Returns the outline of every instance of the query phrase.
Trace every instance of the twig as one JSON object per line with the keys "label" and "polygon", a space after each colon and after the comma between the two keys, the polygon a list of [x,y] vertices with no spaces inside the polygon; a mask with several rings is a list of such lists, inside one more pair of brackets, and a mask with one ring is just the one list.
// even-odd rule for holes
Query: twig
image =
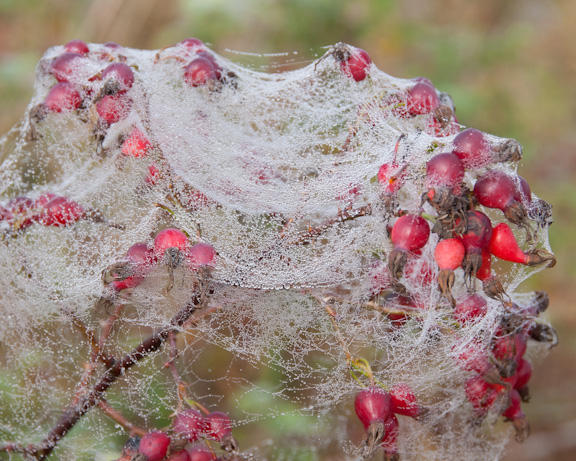
{"label": "twig", "polygon": [[131,435],[137,435],[141,437],[145,435],[147,431],[135,425],[129,421],[117,410],[110,406],[106,400],[103,399],[98,402],[98,407],[109,417],[115,421],[127,431]]}

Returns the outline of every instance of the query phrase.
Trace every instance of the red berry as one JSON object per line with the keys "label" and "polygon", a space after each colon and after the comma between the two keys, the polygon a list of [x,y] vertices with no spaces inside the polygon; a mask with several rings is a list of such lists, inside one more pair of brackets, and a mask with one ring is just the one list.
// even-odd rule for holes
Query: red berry
{"label": "red berry", "polygon": [[89,53],[89,49],[87,45],[84,41],[80,40],[72,40],[64,45],[66,52],[73,53],[77,53],[82,55],[86,55]]}
{"label": "red berry", "polygon": [[383,164],[379,169],[377,176],[379,182],[385,187],[385,191],[392,194],[398,191],[403,185],[405,181],[406,171],[406,167],[400,167],[394,162],[390,164]]}
{"label": "red berry", "polygon": [[[423,258],[409,258],[409,259],[404,269],[404,276],[408,279],[414,280],[415,283],[419,286],[427,286],[431,284],[434,278],[434,271],[430,264]],[[388,286],[390,286],[390,281],[388,281]]]}
{"label": "red berry", "polygon": [[390,389],[391,407],[393,413],[399,414],[412,417],[417,417],[420,413],[420,408],[417,402],[417,398],[409,386],[404,383],[398,383]]}
{"label": "red berry", "polygon": [[358,82],[363,80],[366,78],[371,61],[371,59],[365,50],[358,48],[352,48],[348,58],[340,62],[341,69],[347,76],[352,78]]}
{"label": "red berry", "polygon": [[514,196],[515,200],[522,203],[530,203],[532,200],[530,187],[527,181],[523,177],[519,176],[517,178],[518,183],[516,192]]}
{"label": "red berry", "polygon": [[461,265],[465,254],[465,249],[463,244],[460,239],[454,238],[441,240],[435,248],[434,257],[436,262],[441,270],[449,270],[454,271]]}
{"label": "red berry", "polygon": [[206,432],[207,423],[203,415],[198,411],[193,409],[189,409],[177,414],[174,418],[172,425],[173,430],[175,434],[186,439],[191,442],[198,440],[202,434]]}
{"label": "red berry", "polygon": [[127,91],[133,86],[134,80],[134,74],[130,66],[129,66],[124,63],[112,63],[103,70],[101,74],[102,81],[111,80],[118,85],[118,92],[122,93]]}
{"label": "red berry", "polygon": [[191,461],[191,459],[189,454],[186,450],[182,450],[171,454],[167,459],[166,457],[166,461]]}
{"label": "red berry", "polygon": [[430,84],[426,82],[419,82],[407,91],[407,110],[412,115],[428,114],[437,108],[441,104],[435,88]]}
{"label": "red berry", "polygon": [[485,164],[489,161],[489,145],[485,139],[482,132],[473,128],[467,128],[458,134],[454,139],[453,144],[454,144],[453,153],[461,159],[466,168],[472,168],[481,166]]}
{"label": "red berry", "polygon": [[484,249],[481,253],[482,260],[481,265],[476,274],[477,278],[482,281],[486,280],[491,277],[492,273],[491,272],[491,259],[492,257],[490,252]]}
{"label": "red berry", "polygon": [[374,422],[380,422],[384,423],[391,415],[391,399],[389,393],[379,388],[371,387],[371,388],[360,391],[355,398],[355,411],[358,417],[366,429]]}
{"label": "red berry", "polygon": [[397,418],[395,415],[391,414],[389,418],[384,422],[384,430],[385,432],[380,445],[384,450],[386,454],[390,456],[390,458],[386,457],[385,459],[396,459],[397,451],[398,451],[397,444],[397,440],[399,432],[399,423]]}
{"label": "red berry", "polygon": [[521,389],[527,385],[531,377],[532,373],[532,367],[528,361],[522,358],[518,360],[516,371],[517,378],[515,386],[516,389]]}
{"label": "red berry", "polygon": [[75,88],[74,86],[67,82],[62,82],[53,86],[50,90],[44,101],[44,104],[47,109],[53,112],[62,112],[71,111],[79,108],[82,104],[82,99],[79,92]]}
{"label": "red berry", "polygon": [[141,438],[139,446],[139,453],[144,455],[147,457],[147,461],[162,461],[166,455],[170,444],[170,439],[164,432],[151,432],[146,434]]}
{"label": "red berry", "polygon": [[498,390],[492,385],[483,380],[479,375],[471,378],[467,381],[465,386],[466,394],[468,399],[476,410],[486,411],[495,403],[499,395]]}
{"label": "red berry", "polygon": [[492,352],[495,358],[499,361],[504,361],[509,362],[515,359],[517,351],[516,346],[516,342],[515,335],[508,335],[495,338],[493,344],[492,348]]}
{"label": "red berry", "polygon": [[459,185],[462,181],[464,176],[464,167],[462,161],[455,155],[451,153],[443,153],[435,156],[426,164],[427,170],[426,174],[428,187],[447,187],[452,188]]}
{"label": "red berry", "polygon": [[157,183],[159,176],[160,172],[158,168],[153,164],[148,167],[148,174],[145,180],[148,184],[154,185]]}
{"label": "red berry", "polygon": [[191,247],[189,253],[189,258],[191,266],[194,269],[204,266],[213,266],[216,255],[214,248],[210,245],[203,243],[198,243]]}
{"label": "red berry", "polygon": [[520,395],[516,389],[511,389],[509,397],[509,405],[506,409],[502,414],[505,418],[513,421],[519,419],[526,417],[522,410],[521,405],[521,399]]}
{"label": "red berry", "polygon": [[178,43],[177,45],[181,45],[189,50],[193,50],[195,49],[204,47],[204,43],[199,39],[195,38],[186,38]]}
{"label": "red berry", "polygon": [[41,195],[34,201],[34,207],[39,208],[43,208],[48,203],[52,200],[57,197],[55,194],[51,193],[45,193]]}
{"label": "red berry", "polygon": [[524,264],[528,261],[527,256],[520,248],[512,231],[506,223],[499,223],[493,230],[489,247],[492,254],[501,259],[512,262]]}
{"label": "red berry", "polygon": [[487,300],[478,294],[472,294],[461,301],[457,304],[454,310],[454,316],[459,322],[464,323],[468,322],[483,316],[487,313]]}
{"label": "red berry", "polygon": [[53,60],[51,64],[51,74],[60,82],[66,82],[84,65],[85,59],[80,53],[64,53]]}
{"label": "red berry", "polygon": [[498,171],[490,171],[476,181],[474,188],[474,193],[477,199],[480,204],[489,208],[496,208],[505,211],[508,206],[514,201],[514,197],[517,193],[517,188],[515,183],[509,176],[502,172]]}
{"label": "red berry", "polygon": [[182,251],[186,250],[188,247],[188,238],[183,232],[177,229],[169,228],[158,233],[154,241],[154,249],[155,255],[160,259],[169,248],[176,248]]}
{"label": "red berry", "polygon": [[460,236],[467,252],[474,251],[479,252],[489,248],[490,242],[492,235],[492,224],[489,218],[483,212],[472,210],[467,213],[467,223],[466,232]]}
{"label": "red berry", "polygon": [[145,156],[148,151],[151,147],[151,143],[149,141],[146,137],[138,128],[134,127],[129,137],[125,139],[122,145],[121,151],[124,155],[134,157],[136,158]]}
{"label": "red berry", "polygon": [[425,246],[428,240],[430,232],[429,226],[426,220],[420,216],[407,214],[398,218],[392,229],[391,236],[392,243],[395,247],[409,251],[413,251],[418,250]]}
{"label": "red berry", "polygon": [[96,109],[100,119],[109,124],[113,124],[126,117],[130,111],[132,103],[131,99],[123,94],[116,94],[112,95],[106,95],[96,103]]}
{"label": "red berry", "polygon": [[220,412],[214,412],[206,416],[206,421],[207,427],[206,432],[208,436],[218,441],[223,441],[225,437],[230,435],[232,431],[232,423],[229,417],[226,413]]}
{"label": "red berry", "polygon": [[201,445],[191,447],[187,449],[189,456],[189,461],[211,461],[216,460],[216,456],[208,447]]}
{"label": "red berry", "polygon": [[79,204],[64,197],[55,197],[44,205],[38,218],[39,223],[46,226],[62,227],[73,223],[81,219],[85,216],[85,211]]}
{"label": "red berry", "polygon": [[483,348],[476,343],[472,342],[463,347],[463,351],[458,354],[458,363],[461,368],[467,371],[473,371],[479,374],[484,374],[491,366],[490,360]]}
{"label": "red berry", "polygon": [[214,81],[218,79],[217,69],[213,62],[203,57],[198,57],[191,61],[184,69],[184,79],[191,87],[196,87],[204,85],[210,81]]}

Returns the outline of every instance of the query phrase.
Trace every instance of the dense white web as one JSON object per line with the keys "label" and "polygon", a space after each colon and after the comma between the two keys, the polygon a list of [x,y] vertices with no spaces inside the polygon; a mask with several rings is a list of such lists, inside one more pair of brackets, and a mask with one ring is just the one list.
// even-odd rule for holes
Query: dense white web
{"label": "dense white web", "polygon": [[[416,302],[409,306],[391,298],[387,260],[393,247],[388,233],[398,210],[425,215],[432,224],[438,212],[421,198],[426,191],[426,163],[438,153],[451,151],[453,139],[461,128],[452,117],[446,126],[437,126],[433,114],[407,115],[401,110],[415,81],[391,77],[371,63],[368,76],[358,82],[346,75],[334,54],[297,70],[271,74],[253,71],[213,54],[225,77],[216,85],[190,86],[182,76],[191,51],[181,47],[147,51],[93,44],[68,79],[81,90],[82,108],[37,114],[55,81],[50,65],[65,50],[51,47],[37,66],[34,95],[22,122],[0,140],[0,204],[7,210],[16,196],[36,201],[46,192],[65,197],[83,208],[84,218],[58,226],[43,225],[34,216],[36,204],[16,217],[0,219],[0,315],[0,402],[0,442],[40,443],[62,411],[104,371],[99,363],[81,388],[91,350],[75,319],[97,333],[117,307],[123,305],[105,346],[111,355],[122,356],[170,318],[190,300],[198,276],[184,264],[174,270],[171,290],[167,265],[156,263],[139,286],[116,292],[102,283],[102,271],[125,258],[126,251],[138,241],[150,244],[163,228],[181,228],[193,242],[209,243],[218,252],[210,274],[211,292],[206,309],[183,327],[176,341],[178,356],[174,362],[191,398],[213,411],[219,408],[232,414],[241,457],[260,459],[358,459],[362,430],[353,410],[354,393],[371,382],[357,370],[353,378],[350,364],[363,358],[384,388],[406,382],[429,411],[424,419],[400,417],[399,452],[402,460],[498,459],[512,430],[500,415],[509,403],[504,394],[480,420],[466,396],[465,383],[475,373],[458,366],[458,358],[468,345],[487,350],[506,310],[501,300],[487,298],[488,313],[467,324],[454,321],[453,308],[438,287],[434,248],[439,239],[433,232],[420,256],[411,256],[412,271],[398,280]],[[166,429],[178,404],[177,386],[165,363],[171,358],[166,347],[129,371],[111,387],[106,400],[137,425],[149,429]],[[124,430],[95,407],[59,443],[53,459],[116,459],[127,436]],[[129,112],[117,122],[103,125],[95,108],[107,82],[97,76],[112,62],[124,62],[132,68],[136,81],[124,96],[130,99]],[[506,263],[493,266],[507,294],[521,306],[531,305],[532,294],[518,293],[520,283],[540,268]],[[391,206],[376,176],[381,165],[395,162],[404,166],[405,181]],[[511,225],[522,249],[548,249],[547,227],[531,222],[532,242],[518,226]],[[494,169],[516,175],[515,162],[494,162],[467,170],[463,185],[471,189],[478,177]],[[123,142],[136,127],[152,144],[144,156],[122,154]],[[462,269],[456,269],[452,292],[457,301],[468,295]],[[479,208],[496,223],[507,222],[501,210]],[[495,152],[509,140],[484,135]],[[544,347],[531,340],[527,356],[543,352]],[[429,282],[421,278],[427,266]],[[478,279],[472,288],[482,293]],[[446,94],[439,100],[451,104]]]}

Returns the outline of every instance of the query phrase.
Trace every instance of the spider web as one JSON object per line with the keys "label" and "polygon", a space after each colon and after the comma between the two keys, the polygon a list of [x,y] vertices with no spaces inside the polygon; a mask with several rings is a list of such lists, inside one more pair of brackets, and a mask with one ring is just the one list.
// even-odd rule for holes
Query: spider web
{"label": "spider web", "polygon": [[[488,347],[504,309],[497,300],[488,300],[488,315],[471,324],[457,325],[435,282],[427,284],[416,276],[404,276],[401,282],[421,303],[401,327],[375,307],[385,306],[385,300],[374,296],[392,246],[387,231],[393,220],[382,198],[382,187],[375,178],[381,164],[397,160],[406,166],[407,182],[398,195],[398,207],[414,214],[420,211],[426,164],[435,154],[451,150],[455,132],[435,132],[431,116],[400,117],[393,109],[405,105],[405,92],[415,81],[395,78],[371,65],[368,78],[358,83],[344,75],[332,55],[294,71],[270,74],[247,69],[215,54],[218,64],[236,76],[217,90],[187,86],[182,77],[181,48],[149,51],[94,45],[74,79],[88,92],[97,93],[104,83],[89,79],[113,61],[123,60],[134,68],[135,82],[128,94],[133,103],[128,117],[99,132],[94,107],[88,102],[82,111],[49,114],[38,123],[30,116],[56,82],[47,69],[63,47],[50,48],[37,66],[34,95],[22,122],[0,140],[0,205],[20,195],[34,199],[47,192],[65,196],[103,217],[57,228],[35,224],[15,234],[0,220],[4,235],[0,245],[0,363],[0,441],[41,442],[65,407],[79,394],[91,348],[70,319],[77,318],[96,332],[113,309],[98,302],[104,296],[123,308],[107,343],[109,353],[120,356],[168,321],[190,298],[196,279],[184,266],[174,270],[174,287],[167,293],[167,267],[156,266],[141,285],[114,296],[102,283],[101,271],[121,259],[135,242],[151,242],[163,227],[183,229],[193,241],[209,243],[217,252],[207,313],[186,324],[177,338],[178,357],[173,360],[193,399],[211,410],[230,411],[243,458],[249,459],[358,459],[362,430],[352,410],[353,395],[362,387],[350,374],[347,353],[368,360],[377,380],[386,386],[407,382],[429,412],[424,422],[400,417],[399,453],[406,460],[498,459],[512,431],[498,417],[507,404],[501,400],[480,424],[471,423],[475,412],[465,396],[464,383],[473,374],[456,366],[456,357],[470,342]],[[105,398],[131,421],[148,429],[166,429],[178,404],[177,387],[164,364],[171,358],[166,348],[133,368],[113,386]],[[116,459],[127,436],[123,429],[94,407],[58,445],[53,459]],[[496,267],[507,293],[521,305],[532,296],[518,291],[521,283],[539,269],[506,264]],[[121,141],[137,126],[154,145],[145,157],[133,158],[121,154]],[[437,236],[433,233],[415,266],[429,265],[433,280],[437,275],[433,254]],[[550,250],[546,227],[538,230],[533,246]],[[453,292],[457,300],[468,294],[459,268]],[[464,180],[469,188],[487,168],[469,169]],[[499,210],[483,210],[495,224],[506,220]],[[160,172],[154,184],[146,180],[151,164]],[[517,165],[508,163],[490,166],[514,174]],[[543,355],[544,347],[530,343],[529,355]],[[507,140],[487,135],[490,145],[500,146]],[[435,210],[425,204],[424,211],[432,216]],[[90,375],[88,385],[101,373]],[[516,233],[525,248],[522,232]]]}

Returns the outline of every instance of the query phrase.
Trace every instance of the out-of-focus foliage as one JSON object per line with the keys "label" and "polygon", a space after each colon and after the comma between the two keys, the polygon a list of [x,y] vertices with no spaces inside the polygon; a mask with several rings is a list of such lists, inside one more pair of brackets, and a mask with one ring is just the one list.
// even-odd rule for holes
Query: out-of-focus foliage
{"label": "out-of-focus foliage", "polygon": [[[576,254],[576,184],[573,180],[576,176],[576,48],[573,31],[576,20],[576,3],[572,0],[486,0],[479,2],[464,0],[226,0],[0,0],[0,132],[4,132],[21,117],[32,93],[34,65],[47,47],[76,38],[91,42],[115,41],[127,46],[142,48],[159,48],[191,36],[198,36],[222,54],[226,49],[258,53],[299,52],[288,57],[270,57],[270,64],[281,64],[282,69],[296,67],[323,52],[322,45],[344,41],[366,49],[380,69],[399,77],[428,76],[440,90],[450,93],[457,103],[456,113],[462,123],[497,135],[516,137],[525,147],[525,160],[521,172],[533,186],[534,191],[554,204],[557,222],[551,227],[551,244],[560,258],[557,268],[535,277],[534,286],[551,291],[550,315],[560,327],[561,346],[536,373],[533,393],[539,397],[527,408],[537,436],[511,454],[509,459],[574,459],[576,449],[573,438],[562,435],[576,418],[576,403],[568,399],[576,371],[576,341],[571,333],[576,325],[576,286],[576,264],[572,255]],[[249,56],[229,54],[234,60],[249,61]]]}

